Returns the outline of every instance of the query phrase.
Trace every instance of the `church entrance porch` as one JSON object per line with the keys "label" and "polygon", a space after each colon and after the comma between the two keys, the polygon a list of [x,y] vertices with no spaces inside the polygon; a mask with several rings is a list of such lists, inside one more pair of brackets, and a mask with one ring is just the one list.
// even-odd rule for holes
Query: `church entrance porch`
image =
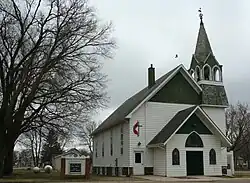
{"label": "church entrance porch", "polygon": [[203,155],[203,151],[186,151],[186,155],[187,175],[204,175],[204,170]]}
{"label": "church entrance porch", "polygon": [[151,141],[148,145],[148,147],[158,149],[153,152],[159,152],[161,156],[154,154],[154,175],[160,175],[172,177],[195,176],[221,176],[224,169],[227,164],[227,156],[226,147],[230,147],[230,143],[226,137],[219,128],[199,106],[195,107],[191,107],[183,110],[177,113],[161,130]]}

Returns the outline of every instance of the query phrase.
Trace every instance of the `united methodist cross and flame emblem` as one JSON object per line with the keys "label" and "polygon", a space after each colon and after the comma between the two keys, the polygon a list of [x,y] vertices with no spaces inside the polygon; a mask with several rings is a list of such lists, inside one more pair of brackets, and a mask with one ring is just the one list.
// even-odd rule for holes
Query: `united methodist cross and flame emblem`
{"label": "united methodist cross and flame emblem", "polygon": [[133,133],[138,136],[139,136],[140,131],[140,127],[142,127],[142,124],[141,126],[138,120],[137,120],[134,125],[133,128]]}

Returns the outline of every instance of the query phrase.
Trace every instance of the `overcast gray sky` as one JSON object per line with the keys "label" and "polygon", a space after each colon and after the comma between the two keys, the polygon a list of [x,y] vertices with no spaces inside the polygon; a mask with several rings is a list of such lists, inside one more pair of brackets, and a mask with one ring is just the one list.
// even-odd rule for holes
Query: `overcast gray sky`
{"label": "overcast gray sky", "polygon": [[[230,103],[234,103],[238,101],[246,102],[250,103],[250,87],[249,82],[250,76],[249,72],[250,68],[249,58],[250,28],[250,0],[211,0],[207,1],[201,0],[117,0],[90,0],[91,4],[95,6],[99,17],[105,21],[112,21],[115,29],[113,33],[117,40],[118,46],[114,60],[106,60],[103,70],[109,77],[108,92],[111,99],[108,109],[101,111],[96,120],[103,120],[116,108],[129,97],[147,85],[147,69],[151,63],[155,66],[157,78],[167,72],[174,67],[181,63],[188,68],[191,61],[191,57],[194,52],[199,26],[198,10],[201,6],[204,16],[204,24],[214,53],[219,63],[223,65],[223,71],[224,83],[226,88]],[[175,54],[179,55],[178,59],[174,58]]]}

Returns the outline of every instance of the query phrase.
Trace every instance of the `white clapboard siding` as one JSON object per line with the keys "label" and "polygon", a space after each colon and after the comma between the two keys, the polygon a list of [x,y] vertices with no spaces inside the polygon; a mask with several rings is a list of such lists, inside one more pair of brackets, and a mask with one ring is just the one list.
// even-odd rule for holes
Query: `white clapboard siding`
{"label": "white clapboard siding", "polygon": [[[129,150],[130,158],[130,166],[133,166],[134,158],[134,151],[139,149],[143,150],[145,155],[144,158],[144,166],[147,167],[153,166],[153,151],[147,150],[146,145],[153,139],[155,135],[160,132],[160,131],[178,111],[185,109],[192,106],[193,105],[179,104],[162,103],[154,102],[148,102],[144,104],[133,113],[131,118],[130,119],[130,152]],[[140,135],[139,137],[133,134],[133,126],[138,119],[139,123],[143,126],[140,129]],[[142,143],[141,144],[138,148],[138,142]]]}
{"label": "white clapboard siding", "polygon": [[[95,147],[93,159],[94,166],[103,166],[108,167],[110,166],[115,167],[115,159],[118,158],[118,167],[134,167],[134,151],[143,151],[143,167],[154,167],[154,174],[157,175],[178,176],[182,176],[186,175],[186,154],[185,141],[188,135],[178,134],[174,135],[172,139],[167,143],[165,155],[163,149],[148,149],[146,146],[174,116],[179,111],[192,106],[193,105],[150,102],[146,102],[133,113],[128,123],[124,122],[124,152],[122,156],[120,153],[120,125],[113,127],[113,156],[110,156],[110,129],[106,130],[105,132],[101,133],[94,137],[94,143],[98,138],[98,158],[95,157]],[[205,175],[222,175],[221,166],[226,166],[227,162],[226,149],[222,149],[218,138],[211,135],[201,135],[204,145],[203,151],[204,157],[204,171]],[[225,116],[224,109],[220,108],[203,107],[203,108],[210,118],[225,132]],[[172,151],[174,148],[178,148],[180,152],[180,165],[172,165]],[[217,165],[209,165],[209,152],[211,148],[215,149],[217,156]],[[140,129],[140,135],[136,136],[133,132],[133,127],[137,120],[142,126]],[[102,140],[104,140],[105,146],[105,156],[101,157],[102,145]],[[139,141],[141,145],[138,145]],[[165,168],[163,165],[165,162]],[[162,160],[166,159],[166,161]]]}
{"label": "white clapboard siding", "polygon": [[154,149],[154,175],[166,176],[166,151],[165,149],[155,148]]}
{"label": "white clapboard siding", "polygon": [[[130,133],[129,140],[130,145],[129,150],[129,157],[130,163],[129,161],[129,166],[132,167],[134,166],[134,151],[143,151],[144,153],[143,159],[144,165],[145,166],[147,166],[147,159],[151,156],[146,157],[146,155],[145,150],[146,152],[145,139],[145,104],[144,104],[133,113],[132,116],[129,121],[129,135]],[[143,126],[140,128],[140,135],[138,136],[133,133],[133,127],[137,120],[140,124],[141,125]],[[140,141],[141,145],[139,147],[138,144]]]}
{"label": "white clapboard siding", "polygon": [[175,115],[176,114],[181,110],[191,107],[193,105],[181,104],[176,104],[164,103],[152,102],[148,102],[146,108],[147,106],[147,112],[146,119],[147,123],[146,126],[147,128],[146,143],[149,143],[161,130]]}
{"label": "white clapboard siding", "polygon": [[[186,157],[185,144],[185,140],[187,137],[186,135],[180,134],[182,135],[177,134],[173,136],[166,145],[166,151],[167,161],[166,159],[167,165],[167,176],[184,176],[187,174],[186,171]],[[179,150],[180,156],[180,165],[172,165],[172,151],[176,148]]]}
{"label": "white clapboard siding", "polygon": [[[123,137],[124,141],[123,150],[123,155],[121,155],[120,150],[121,146],[120,135],[121,125],[118,125],[112,128],[113,132],[113,156],[111,156],[110,151],[110,129],[103,132],[94,137],[93,142],[94,140],[93,165],[93,166],[110,167],[115,167],[115,163],[116,157],[118,160],[118,167],[128,167],[129,161],[129,124],[127,123],[123,123],[123,129],[124,133]],[[95,143],[97,139],[98,141],[98,156],[96,159],[95,152]],[[102,157],[102,143],[104,139],[104,157]]]}
{"label": "white clapboard siding", "polygon": [[226,124],[225,113],[225,109],[223,108],[207,107],[202,107],[202,108],[206,113],[216,124],[221,130],[225,135],[226,132]]}

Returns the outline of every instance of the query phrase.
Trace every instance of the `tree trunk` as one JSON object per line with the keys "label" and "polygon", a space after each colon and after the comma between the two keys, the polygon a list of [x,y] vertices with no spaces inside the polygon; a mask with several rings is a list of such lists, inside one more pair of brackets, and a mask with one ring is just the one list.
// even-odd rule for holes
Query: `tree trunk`
{"label": "tree trunk", "polygon": [[15,141],[16,141],[18,137],[19,136],[14,133],[10,133],[10,131],[8,135],[7,136],[5,144],[6,142],[6,155],[4,159],[4,174],[5,176],[9,176],[12,175],[13,171],[13,157],[14,153]]}
{"label": "tree trunk", "polygon": [[235,153],[233,154],[234,164],[235,170],[238,170],[237,162],[237,158]]}
{"label": "tree trunk", "polygon": [[7,151],[4,161],[4,175],[7,176],[11,175],[13,172],[13,161],[14,147],[14,143],[10,144],[8,144],[8,147],[6,153]]}
{"label": "tree trunk", "polygon": [[4,173],[4,155],[5,153],[3,147],[2,149],[2,145],[1,143],[0,154],[0,178],[2,178]]}
{"label": "tree trunk", "polygon": [[3,127],[2,129],[0,128],[1,129],[0,132],[0,178],[3,177],[4,169],[4,158],[6,153],[5,150],[5,139],[4,141],[5,134],[3,129],[2,131]]}

